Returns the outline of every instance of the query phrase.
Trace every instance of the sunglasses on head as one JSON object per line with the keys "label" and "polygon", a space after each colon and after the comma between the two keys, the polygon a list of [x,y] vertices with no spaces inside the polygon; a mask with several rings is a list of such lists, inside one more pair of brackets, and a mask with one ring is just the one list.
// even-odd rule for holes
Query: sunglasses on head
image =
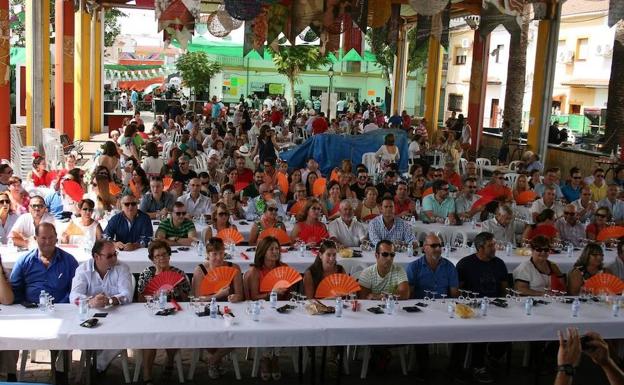
{"label": "sunglasses on head", "polygon": [[186,212],[184,211],[180,211],[178,212],[174,212],[174,214],[178,216],[182,216],[186,215]]}
{"label": "sunglasses on head", "polygon": [[123,203],[124,206],[126,207],[137,206],[137,202],[127,202]]}
{"label": "sunglasses on head", "polygon": [[389,257],[394,258],[396,254],[395,252],[380,252],[382,253],[378,253],[383,257],[387,257],[385,258]]}

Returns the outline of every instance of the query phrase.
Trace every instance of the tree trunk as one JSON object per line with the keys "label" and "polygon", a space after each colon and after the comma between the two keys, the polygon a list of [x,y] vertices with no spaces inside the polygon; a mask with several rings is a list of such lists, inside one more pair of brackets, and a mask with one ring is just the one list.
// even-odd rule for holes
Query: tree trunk
{"label": "tree trunk", "polygon": [[624,139],[624,75],[624,36],[624,21],[619,21],[616,25],[612,59],[611,72],[608,93],[606,124],[605,135],[607,151],[615,150],[619,143],[624,149],[624,143],[620,142]]}
{"label": "tree trunk", "polygon": [[295,109],[295,79],[289,77],[290,90],[289,107],[289,111],[288,115],[291,117],[296,114]]}
{"label": "tree trunk", "polygon": [[510,39],[508,64],[504,108],[504,119],[510,122],[512,130],[512,138],[519,138],[522,127],[523,103],[525,89],[526,67],[526,60],[528,41],[528,33],[530,21],[529,5],[525,5],[520,29],[520,33],[512,34]]}

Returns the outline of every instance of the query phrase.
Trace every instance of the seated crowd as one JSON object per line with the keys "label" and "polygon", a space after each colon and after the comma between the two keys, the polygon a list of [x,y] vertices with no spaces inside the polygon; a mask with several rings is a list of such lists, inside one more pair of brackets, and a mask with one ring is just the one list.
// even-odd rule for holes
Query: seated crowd
{"label": "seated crowd", "polygon": [[[613,182],[605,181],[605,171],[599,168],[587,176],[574,166],[564,179],[557,168],[545,170],[532,153],[519,167],[514,185],[508,185],[503,171],[495,170],[490,178],[482,174],[471,160],[460,167],[460,157],[467,150],[465,130],[450,129],[430,142],[424,127],[403,127],[404,120],[393,119],[392,128],[406,129],[409,140],[410,172],[401,175],[397,165],[400,157],[393,133],[377,153],[378,169],[370,170],[362,164],[354,166],[347,160],[332,170],[321,170],[318,162],[310,157],[302,168],[295,168],[278,158],[284,136],[306,128],[315,133],[383,129],[389,124],[375,116],[380,110],[368,106],[366,119],[356,113],[328,123],[325,131],[312,111],[299,113],[287,123],[272,107],[263,112],[242,109],[250,125],[188,114],[157,121],[149,134],[133,120],[105,143],[89,169],[77,167],[71,156],[66,169],[47,171],[43,156],[33,159],[33,170],[23,185],[7,163],[0,165],[0,240],[29,251],[17,260],[9,274],[0,274],[0,304],[38,303],[41,290],[49,292],[58,304],[85,299],[93,309],[146,301],[145,288],[153,278],[166,271],[178,272],[186,278],[168,294],[178,302],[199,295],[202,278],[220,266],[232,266],[240,272],[229,286],[213,295],[219,301],[269,300],[269,293],[260,290],[260,281],[272,270],[282,265],[280,244],[303,242],[319,251],[314,263],[303,273],[302,291],[312,299],[321,280],[332,273],[349,273],[336,261],[339,250],[372,244],[376,263],[359,272],[359,299],[378,299],[392,293],[400,300],[423,298],[429,293],[457,298],[461,289],[489,298],[504,297],[511,286],[522,295],[539,296],[556,289],[579,296],[586,280],[604,271],[624,279],[624,242],[617,243],[618,258],[612,266],[604,266],[601,230],[624,223],[621,183],[624,169],[616,169]],[[483,384],[495,381],[485,358],[500,358],[508,351],[505,343],[474,343],[466,363],[467,344],[453,344],[450,366],[458,377],[466,374]],[[445,245],[438,233],[416,234],[412,225],[415,220],[430,224],[458,225],[479,222],[482,230],[472,241],[473,249],[455,265],[441,254]],[[251,268],[247,271],[225,259],[226,246],[219,234],[227,229],[237,230],[242,220],[252,224],[245,242],[256,247]],[[172,247],[201,243],[205,257],[188,278],[186,273],[171,264]],[[582,248],[581,254],[567,277],[548,257],[556,243]],[[531,257],[510,272],[496,253],[510,244],[531,250]],[[280,379],[279,350],[275,348],[264,353],[259,365],[262,380]],[[150,265],[137,276],[135,293],[130,269],[123,261],[123,253],[143,249]],[[209,349],[208,374],[213,379],[221,376],[223,360],[230,349]],[[421,256],[404,267],[393,262],[399,245],[411,245]],[[88,245],[93,258],[79,265],[73,255],[56,243]],[[143,350],[143,383],[152,384],[155,350]],[[429,369],[429,348],[420,345],[416,350],[419,378],[427,377]],[[10,381],[15,381],[17,352],[2,352],[1,359]],[[99,351],[96,368],[103,373],[117,352]],[[433,167],[429,154],[434,148],[444,155],[444,167]],[[287,241],[262,233],[272,229],[286,232],[290,228]],[[172,370],[176,350],[167,350],[166,373]],[[279,299],[288,299],[289,289],[277,290]],[[200,230],[196,224],[208,220]]]}

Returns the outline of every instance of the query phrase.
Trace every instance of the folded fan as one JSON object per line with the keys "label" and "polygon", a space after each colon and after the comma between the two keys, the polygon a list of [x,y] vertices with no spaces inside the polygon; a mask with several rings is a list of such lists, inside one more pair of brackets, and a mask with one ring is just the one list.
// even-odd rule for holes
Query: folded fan
{"label": "folded fan", "polygon": [[290,243],[291,241],[289,236],[286,232],[286,231],[280,228],[278,228],[272,227],[274,228],[269,228],[264,230],[259,234],[258,239],[260,240],[266,237],[271,236],[276,238],[280,244],[281,245],[285,245]]}
{"label": "folded fan", "polygon": [[584,287],[590,291],[594,294],[599,294],[603,292],[614,295],[615,294],[620,295],[624,290],[624,282],[617,277],[611,274],[605,273],[600,273],[595,275],[586,281],[585,282]]}
{"label": "folded fan", "polygon": [[157,275],[149,281],[145,288],[143,292],[144,295],[153,295],[163,290],[168,293],[172,291],[177,285],[184,281],[185,277],[181,274],[173,271],[166,271]]}
{"label": "folded fan", "polygon": [[315,298],[323,298],[343,296],[360,291],[360,286],[353,277],[346,274],[331,274],[323,279],[318,286],[315,294]]}
{"label": "folded fan", "polygon": [[282,194],[287,195],[289,190],[289,183],[287,177],[287,176],[280,172],[278,172],[277,175],[276,180],[277,178],[277,184],[279,189]]}
{"label": "folded fan", "polygon": [[287,288],[302,280],[301,274],[291,267],[287,266],[280,266],[270,271],[262,280],[260,284],[260,292],[269,292],[275,289],[283,288]]}
{"label": "folded fan", "polygon": [[222,289],[229,286],[234,278],[239,273],[236,268],[229,266],[220,266],[208,272],[201,282],[199,294],[202,296],[212,295],[218,292]]}
{"label": "folded fan", "polygon": [[244,237],[237,230],[233,228],[226,228],[219,231],[216,236],[224,241],[224,243],[232,243],[237,244],[243,241]]}

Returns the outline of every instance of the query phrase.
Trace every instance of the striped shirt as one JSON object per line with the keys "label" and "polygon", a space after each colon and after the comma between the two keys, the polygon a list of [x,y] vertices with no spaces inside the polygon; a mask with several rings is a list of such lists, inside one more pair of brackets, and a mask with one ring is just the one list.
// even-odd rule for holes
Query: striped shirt
{"label": "striped shirt", "polygon": [[174,226],[173,221],[170,217],[161,222],[158,228],[157,232],[161,232],[165,234],[166,238],[175,238],[173,237],[182,238],[187,238],[190,231],[195,231],[194,223],[189,219],[185,219],[178,227]]}
{"label": "striped shirt", "polygon": [[407,274],[401,266],[393,264],[391,270],[383,277],[380,276],[376,264],[363,270],[360,275],[358,281],[361,286],[370,290],[374,294],[378,294],[383,292],[397,294],[398,286],[404,282],[408,282]]}

